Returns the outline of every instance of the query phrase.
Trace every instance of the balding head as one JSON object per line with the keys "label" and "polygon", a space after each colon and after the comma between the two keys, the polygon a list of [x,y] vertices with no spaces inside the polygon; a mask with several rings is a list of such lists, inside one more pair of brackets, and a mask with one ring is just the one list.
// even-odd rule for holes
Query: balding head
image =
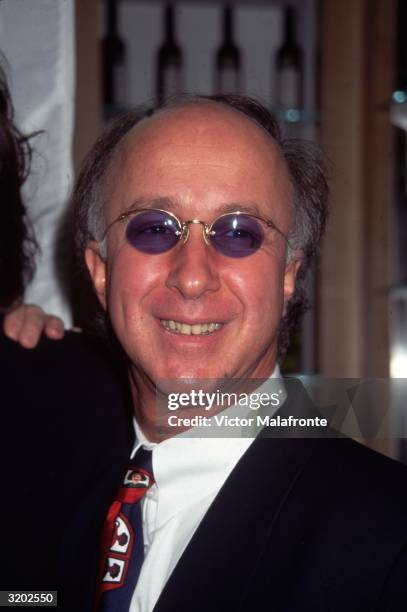
{"label": "balding head", "polygon": [[[283,176],[293,187],[292,197],[286,199],[286,207],[294,203],[294,222],[290,227],[290,245],[304,253],[302,273],[316,249],[323,230],[326,213],[327,190],[320,163],[318,152],[312,145],[282,140],[276,121],[269,111],[254,101],[237,96],[184,99],[174,102],[150,116],[136,112],[132,112],[120,118],[107,129],[88,156],[80,176],[74,196],[77,214],[77,241],[81,253],[90,240],[101,241],[105,230],[104,204],[111,199],[105,196],[112,191],[111,173],[124,157],[131,156],[138,158],[140,165],[132,167],[131,174],[142,171],[146,163],[139,151],[143,149],[152,151],[159,134],[167,133],[168,155],[172,156],[171,145],[185,148],[184,128],[188,127],[189,139],[187,144],[197,148],[212,134],[212,143],[228,143],[228,157],[235,153],[235,159],[244,154],[249,159],[261,150],[268,151],[263,158],[263,175],[269,182]],[[236,154],[236,139],[245,132],[250,136]],[[297,294],[291,302],[298,313],[298,303],[303,297],[301,289],[297,283]],[[213,146],[213,159],[221,163],[221,147]],[[266,166],[266,158],[275,169],[279,165],[280,171],[271,178],[272,174]],[[165,155],[164,147],[162,141],[155,155]],[[286,345],[286,334],[280,335]]]}
{"label": "balding head", "polygon": [[[172,167],[170,182],[166,187],[166,196],[178,201],[180,206],[192,199],[192,188],[196,189],[200,181],[204,184],[199,195],[201,211],[210,210],[210,199],[218,200],[221,195],[215,192],[228,181],[239,185],[239,192],[235,194],[235,203],[245,207],[263,205],[263,212],[268,219],[271,212],[267,204],[272,201],[278,191],[284,202],[273,221],[285,234],[289,233],[294,221],[293,190],[286,161],[278,144],[262,127],[239,111],[221,104],[204,100],[162,110],[151,117],[143,120],[130,130],[122,140],[110,165],[105,184],[105,218],[107,226],[124,211],[132,206],[134,199],[130,185],[134,185],[139,198],[153,199],[158,195],[153,190],[166,167]],[[216,166],[221,169],[218,186],[201,179]],[[249,201],[254,190],[259,191],[257,203]],[[148,190],[142,193],[136,188],[144,184]],[[231,205],[232,201],[223,204]]]}

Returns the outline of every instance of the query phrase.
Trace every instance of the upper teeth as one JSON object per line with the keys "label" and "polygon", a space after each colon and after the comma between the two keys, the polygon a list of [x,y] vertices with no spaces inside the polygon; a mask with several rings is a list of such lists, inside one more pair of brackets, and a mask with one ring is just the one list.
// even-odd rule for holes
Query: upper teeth
{"label": "upper teeth", "polygon": [[161,322],[165,328],[171,331],[176,331],[179,333],[187,335],[197,335],[211,333],[221,328],[222,324],[218,323],[213,323],[195,324],[191,325],[184,323],[179,322],[172,320],[161,320]]}

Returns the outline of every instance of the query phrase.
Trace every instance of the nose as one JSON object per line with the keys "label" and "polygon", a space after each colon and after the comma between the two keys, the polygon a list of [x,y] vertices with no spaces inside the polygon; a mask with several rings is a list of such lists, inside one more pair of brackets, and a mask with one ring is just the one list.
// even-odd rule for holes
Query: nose
{"label": "nose", "polygon": [[207,292],[214,292],[218,290],[220,286],[219,276],[215,260],[211,251],[212,249],[206,245],[203,237],[202,226],[198,224],[190,225],[188,238],[186,242],[179,245],[171,254],[172,258],[167,279],[167,287],[175,289],[181,294],[184,299],[198,299]]}

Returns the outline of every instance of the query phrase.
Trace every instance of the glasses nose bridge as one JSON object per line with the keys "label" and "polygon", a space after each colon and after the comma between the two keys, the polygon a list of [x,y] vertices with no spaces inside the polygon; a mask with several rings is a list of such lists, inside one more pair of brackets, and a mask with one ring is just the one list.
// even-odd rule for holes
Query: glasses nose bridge
{"label": "glasses nose bridge", "polygon": [[184,242],[185,243],[187,242],[189,235],[189,225],[202,225],[202,233],[205,244],[209,245],[210,243],[209,239],[210,225],[203,221],[198,219],[190,219],[192,220],[187,220],[182,223],[182,230]]}

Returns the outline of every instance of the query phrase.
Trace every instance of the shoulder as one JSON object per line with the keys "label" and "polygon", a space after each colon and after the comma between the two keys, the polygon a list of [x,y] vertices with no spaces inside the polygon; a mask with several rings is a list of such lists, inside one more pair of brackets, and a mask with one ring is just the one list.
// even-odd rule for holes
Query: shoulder
{"label": "shoulder", "polygon": [[[15,391],[22,391],[25,385],[24,381],[28,380],[36,386],[42,386],[43,392],[61,383],[78,388],[84,380],[97,382],[102,386],[106,381],[110,384],[118,382],[122,377],[122,369],[118,367],[113,356],[106,346],[99,340],[81,333],[67,332],[62,340],[50,340],[43,337],[35,349],[26,349],[17,343],[10,340],[0,330],[0,385],[5,386],[16,385]],[[86,384],[82,390],[86,392]]]}
{"label": "shoulder", "polygon": [[51,433],[57,430],[60,437],[66,432],[71,432],[80,425],[81,433],[89,432],[93,429],[109,431],[111,427],[118,428],[123,422],[127,428],[129,401],[125,368],[123,364],[119,364],[110,351],[97,340],[80,333],[67,332],[63,340],[57,341],[42,339],[37,348],[29,351],[7,338],[0,332],[0,392],[1,396],[0,421],[9,428],[29,433],[30,429],[37,432],[44,429]]}
{"label": "shoulder", "polygon": [[407,514],[407,467],[399,462],[384,456],[348,438],[282,438],[276,439],[266,438],[258,440],[247,454],[247,459],[242,462],[242,469],[248,469],[261,464],[265,481],[276,479],[290,490],[290,499],[301,504],[302,508],[312,508],[329,512],[334,516],[347,514],[350,522],[381,519],[393,517],[399,526],[404,525]]}
{"label": "shoulder", "polygon": [[111,357],[108,350],[97,339],[81,333],[67,332],[62,340],[53,340],[43,337],[35,349],[25,349],[19,344],[7,338],[0,329],[0,371],[8,371],[13,369],[16,364],[23,368],[34,369],[38,371],[45,367],[56,371],[65,362],[71,370],[79,370],[85,363],[90,369],[103,367],[111,370]]}
{"label": "shoulder", "polygon": [[311,461],[320,465],[320,470],[325,471],[329,470],[342,480],[359,480],[363,476],[365,480],[385,480],[395,478],[407,478],[407,467],[394,459],[391,459],[378,452],[367,447],[361,443],[345,437],[339,437],[337,438],[317,440],[312,454]]}
{"label": "shoulder", "polygon": [[407,467],[400,463],[366,447],[359,443],[347,438],[315,440],[313,451],[304,471],[304,479],[317,490],[324,491],[325,500],[335,502],[338,508],[346,509],[348,513],[352,507],[352,513],[360,518],[368,516],[372,519],[379,520],[392,517],[393,525],[396,530],[398,525],[404,532],[405,518],[407,514]]}

